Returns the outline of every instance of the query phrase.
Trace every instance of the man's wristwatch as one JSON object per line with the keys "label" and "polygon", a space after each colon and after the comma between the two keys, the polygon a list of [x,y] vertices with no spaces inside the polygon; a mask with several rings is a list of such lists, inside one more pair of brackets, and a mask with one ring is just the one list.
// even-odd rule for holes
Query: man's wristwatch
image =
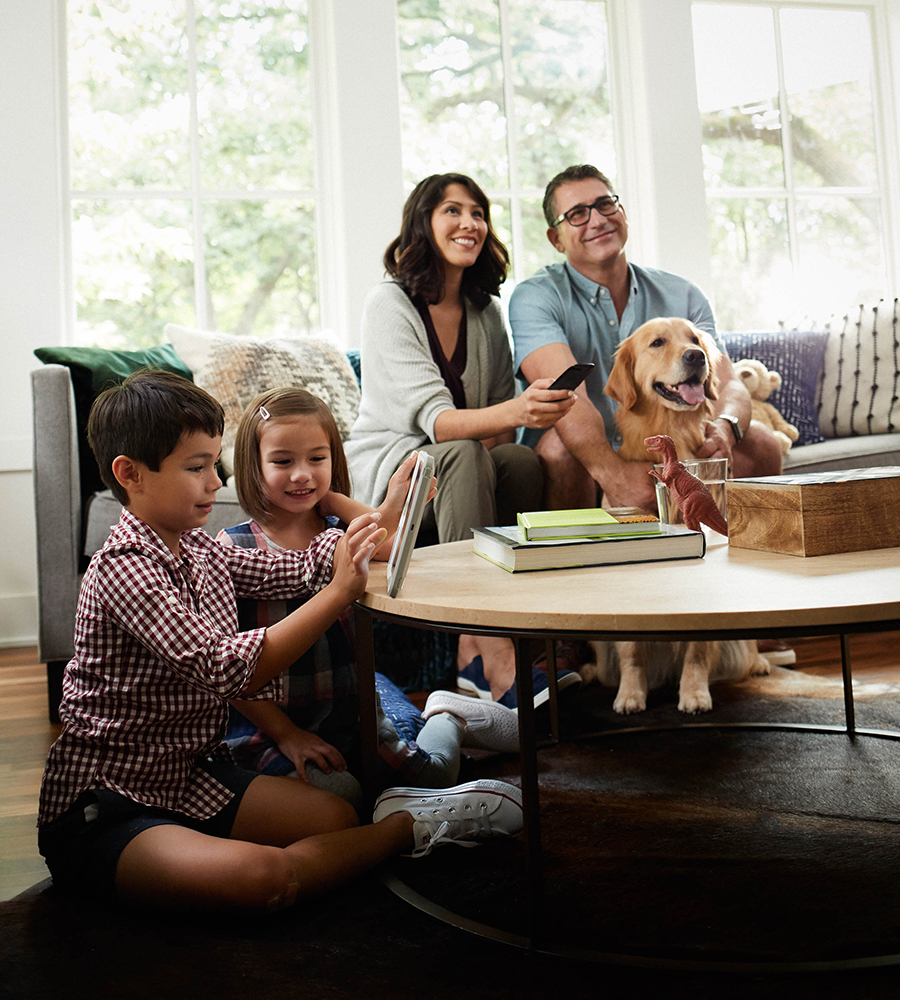
{"label": "man's wristwatch", "polygon": [[742,439],[742,433],[738,418],[733,415],[724,413],[715,418],[727,421],[730,425],[734,435],[735,443],[739,443]]}

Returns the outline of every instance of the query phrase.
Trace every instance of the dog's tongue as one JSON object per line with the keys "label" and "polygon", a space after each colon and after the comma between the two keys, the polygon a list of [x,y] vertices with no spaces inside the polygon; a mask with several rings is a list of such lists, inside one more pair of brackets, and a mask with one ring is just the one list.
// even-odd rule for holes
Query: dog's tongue
{"label": "dog's tongue", "polygon": [[699,383],[692,383],[684,382],[675,387],[676,390],[683,400],[691,405],[695,405],[704,401],[705,395],[705,391],[703,385]]}

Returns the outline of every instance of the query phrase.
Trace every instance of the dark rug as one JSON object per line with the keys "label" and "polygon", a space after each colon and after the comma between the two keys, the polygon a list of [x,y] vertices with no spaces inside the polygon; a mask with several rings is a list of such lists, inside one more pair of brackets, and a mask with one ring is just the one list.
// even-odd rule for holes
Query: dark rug
{"label": "dark rug", "polygon": [[[714,712],[691,720],[674,710],[674,691],[652,692],[648,713],[622,720],[611,711],[612,692],[592,687],[565,701],[567,737],[597,728],[620,730],[593,740],[573,739],[539,754],[545,899],[542,942],[571,956],[550,956],[482,939],[427,916],[393,894],[374,875],[278,917],[250,920],[196,918],[61,897],[47,881],[0,907],[0,996],[29,998],[90,995],[98,998],[313,997],[329,998],[584,997],[624,994],[640,998],[663,991],[670,997],[816,997],[896,998],[899,969],[869,964],[900,953],[900,743],[880,739],[791,730],[727,729],[706,724],[732,721],[843,724],[843,706],[836,686],[787,676],[779,690],[776,678],[714,688]],[[529,929],[524,843],[517,837],[468,850],[448,847],[423,860],[397,860],[385,871],[451,911],[519,936]],[[890,686],[859,686],[857,726],[888,731],[900,727],[900,696]],[[517,761],[494,757],[470,766],[473,773],[517,778]],[[854,964],[838,971],[784,971],[783,963],[836,963]],[[595,964],[572,956],[586,950],[601,952],[606,960]],[[637,724],[681,728],[635,732]]]}

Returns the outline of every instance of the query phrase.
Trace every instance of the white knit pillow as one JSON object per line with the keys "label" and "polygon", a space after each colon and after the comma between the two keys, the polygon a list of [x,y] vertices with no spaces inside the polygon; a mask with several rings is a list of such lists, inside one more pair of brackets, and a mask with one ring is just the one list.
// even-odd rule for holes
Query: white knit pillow
{"label": "white knit pillow", "polygon": [[833,438],[888,433],[900,430],[900,299],[881,299],[875,306],[858,305],[845,316],[832,318],[823,363],[817,401],[820,430],[824,438]]}
{"label": "white knit pillow", "polygon": [[324,400],[334,416],[343,440],[347,439],[358,412],[360,396],[357,380],[344,350],[326,335],[289,335],[266,339],[190,329],[167,323],[163,334],[193,375],[195,383],[205,389],[221,403],[225,412],[225,429],[222,442],[222,464],[229,477],[233,474],[233,453],[236,429],[244,408],[260,393],[271,388],[299,386]]}

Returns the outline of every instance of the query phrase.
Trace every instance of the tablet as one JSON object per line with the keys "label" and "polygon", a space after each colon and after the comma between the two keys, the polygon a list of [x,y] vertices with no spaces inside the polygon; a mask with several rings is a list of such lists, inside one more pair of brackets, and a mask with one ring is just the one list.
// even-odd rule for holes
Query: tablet
{"label": "tablet", "polygon": [[411,477],[409,491],[403,508],[387,566],[387,591],[389,596],[395,597],[403,584],[424,511],[434,474],[435,461],[432,455],[420,451]]}

